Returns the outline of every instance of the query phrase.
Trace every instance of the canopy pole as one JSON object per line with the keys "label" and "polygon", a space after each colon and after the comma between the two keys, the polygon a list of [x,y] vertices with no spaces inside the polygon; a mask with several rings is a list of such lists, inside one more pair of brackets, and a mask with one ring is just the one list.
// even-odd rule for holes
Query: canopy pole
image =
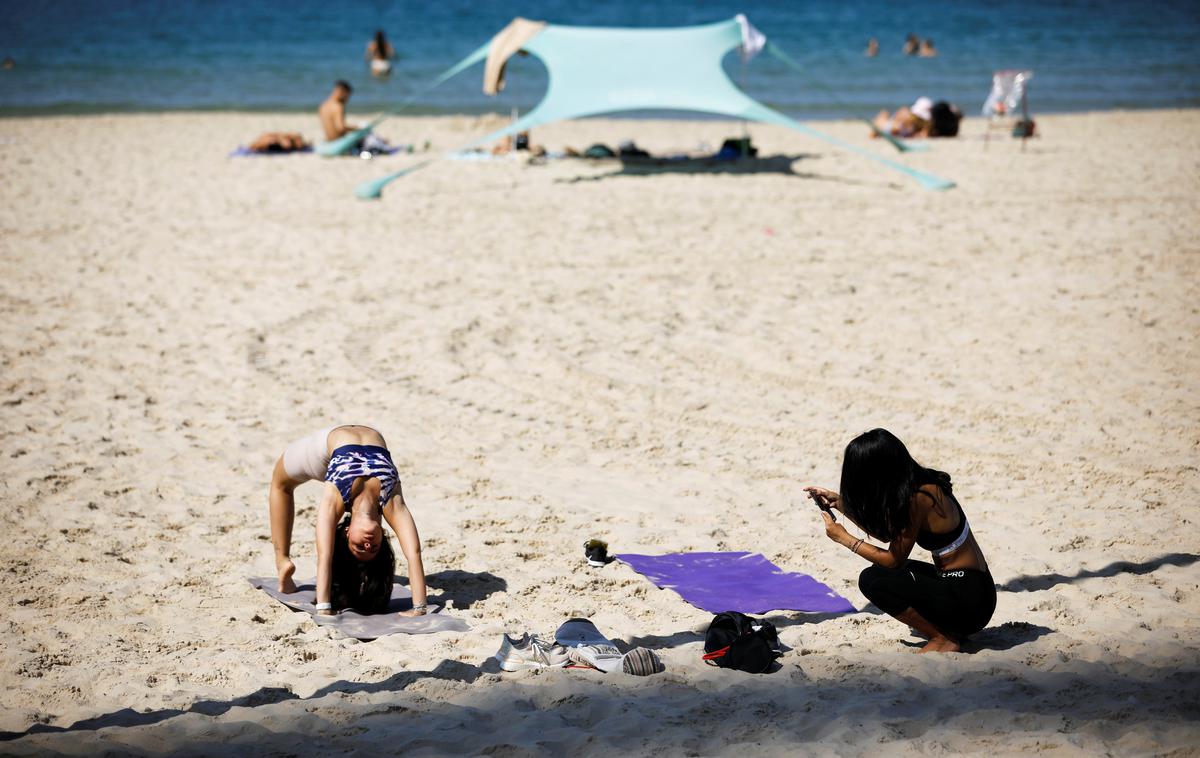
{"label": "canopy pole", "polygon": [[[745,92],[745,83],[747,67],[747,62],[744,56],[739,55],[740,65],[739,88]],[[749,121],[742,119],[742,126],[743,138],[749,141],[750,137],[748,126]],[[741,149],[742,157],[747,157],[748,149],[748,143]]]}

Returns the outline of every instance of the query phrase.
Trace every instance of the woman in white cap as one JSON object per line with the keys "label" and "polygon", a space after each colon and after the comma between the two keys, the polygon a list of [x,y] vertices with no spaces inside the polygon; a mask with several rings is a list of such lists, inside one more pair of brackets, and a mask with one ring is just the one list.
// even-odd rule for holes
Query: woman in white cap
{"label": "woman in white cap", "polygon": [[904,138],[916,138],[928,136],[929,128],[931,122],[933,102],[930,98],[922,96],[915,101],[912,106],[899,108],[894,114],[882,109],[873,121],[877,131],[873,132],[871,136],[875,137],[882,133]]}

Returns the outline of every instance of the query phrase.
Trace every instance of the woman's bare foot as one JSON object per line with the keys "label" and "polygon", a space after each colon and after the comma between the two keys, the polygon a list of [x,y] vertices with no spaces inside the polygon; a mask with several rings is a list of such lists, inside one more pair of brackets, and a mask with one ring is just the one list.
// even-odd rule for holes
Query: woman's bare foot
{"label": "woman's bare foot", "polygon": [[917,653],[944,652],[960,652],[961,648],[960,644],[955,640],[944,636],[938,635],[930,639]]}
{"label": "woman's bare foot", "polygon": [[290,558],[276,558],[276,565],[279,581],[278,586],[278,590],[283,593],[288,594],[295,593],[297,588],[292,578],[295,571],[295,565]]}

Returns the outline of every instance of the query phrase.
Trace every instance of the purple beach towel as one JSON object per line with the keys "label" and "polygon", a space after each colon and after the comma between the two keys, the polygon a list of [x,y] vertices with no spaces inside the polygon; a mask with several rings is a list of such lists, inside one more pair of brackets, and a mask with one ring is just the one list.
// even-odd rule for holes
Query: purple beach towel
{"label": "purple beach towel", "polygon": [[760,554],[743,552],[699,552],[658,555],[621,554],[615,557],[647,578],[660,588],[672,589],[692,605],[715,614],[725,611],[759,614],[774,610],[793,610],[806,612],[847,613],[856,611],[850,602],[827,586],[807,575],[785,572]]}

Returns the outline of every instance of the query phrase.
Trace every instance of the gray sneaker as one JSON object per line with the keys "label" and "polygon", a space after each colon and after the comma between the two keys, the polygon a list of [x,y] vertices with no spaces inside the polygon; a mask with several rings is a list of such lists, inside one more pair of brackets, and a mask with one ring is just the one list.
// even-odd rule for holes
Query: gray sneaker
{"label": "gray sneaker", "polygon": [[494,657],[502,670],[510,672],[526,669],[553,667],[564,667],[569,661],[567,651],[563,646],[556,643],[548,643],[525,632],[519,639],[504,634],[500,648]]}
{"label": "gray sneaker", "polygon": [[580,666],[594,668],[606,673],[619,669],[622,664],[622,654],[614,645],[596,644],[578,645],[567,647],[567,653],[573,663]]}

